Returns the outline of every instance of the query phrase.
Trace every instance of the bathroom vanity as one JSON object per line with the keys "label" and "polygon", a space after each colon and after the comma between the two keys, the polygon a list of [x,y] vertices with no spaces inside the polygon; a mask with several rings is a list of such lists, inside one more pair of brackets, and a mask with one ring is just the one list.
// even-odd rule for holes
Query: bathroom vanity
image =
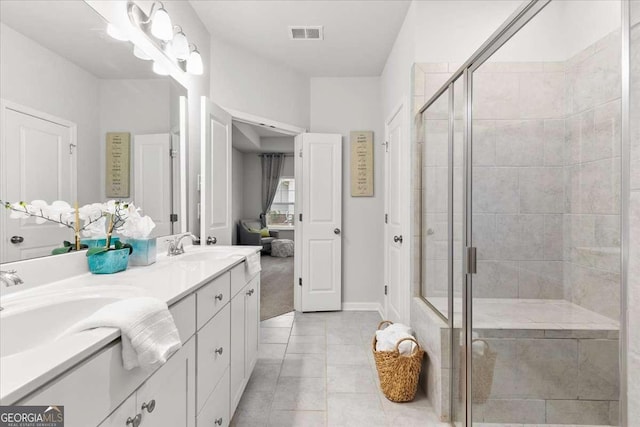
{"label": "bathroom vanity", "polygon": [[[261,249],[257,247],[189,247],[185,254],[173,257],[163,256],[152,266],[131,268],[119,274],[100,276],[85,273],[70,278],[4,295],[2,300],[0,378],[0,405],[63,405],[67,427],[110,426],[227,426],[256,363],[259,339],[260,274],[247,274],[246,256]],[[150,296],[166,301],[175,320],[183,345],[163,366],[151,373],[141,369],[125,370],[122,363],[122,347],[119,329],[101,328],[68,335],[59,335],[69,326],[106,304],[133,296]]]}

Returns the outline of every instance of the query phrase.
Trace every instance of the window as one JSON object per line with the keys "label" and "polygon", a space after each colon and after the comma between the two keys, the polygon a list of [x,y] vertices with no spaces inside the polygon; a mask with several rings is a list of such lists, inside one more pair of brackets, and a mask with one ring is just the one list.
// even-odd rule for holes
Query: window
{"label": "window", "polygon": [[295,180],[292,178],[281,178],[279,182],[275,197],[270,210],[267,215],[267,226],[293,226],[294,211],[295,205]]}

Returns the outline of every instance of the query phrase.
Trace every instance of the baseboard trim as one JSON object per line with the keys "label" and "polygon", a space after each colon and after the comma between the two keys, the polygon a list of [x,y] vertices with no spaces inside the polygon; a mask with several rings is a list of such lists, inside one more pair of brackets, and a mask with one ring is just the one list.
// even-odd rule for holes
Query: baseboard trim
{"label": "baseboard trim", "polygon": [[383,306],[379,303],[373,302],[359,303],[354,302],[350,303],[342,303],[342,311],[376,311],[380,313],[381,317],[383,317]]}

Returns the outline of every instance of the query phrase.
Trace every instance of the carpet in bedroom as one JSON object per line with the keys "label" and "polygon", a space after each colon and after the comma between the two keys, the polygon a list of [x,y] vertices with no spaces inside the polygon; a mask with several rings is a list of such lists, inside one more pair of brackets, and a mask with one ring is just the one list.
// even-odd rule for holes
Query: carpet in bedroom
{"label": "carpet in bedroom", "polygon": [[262,265],[261,277],[260,320],[265,320],[286,313],[293,311],[294,257],[281,258],[263,254],[261,258],[261,267]]}

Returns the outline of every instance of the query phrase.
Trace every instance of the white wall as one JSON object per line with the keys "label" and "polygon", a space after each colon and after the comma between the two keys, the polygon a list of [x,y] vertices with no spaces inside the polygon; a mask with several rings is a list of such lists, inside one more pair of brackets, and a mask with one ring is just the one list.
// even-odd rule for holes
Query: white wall
{"label": "white wall", "polygon": [[232,225],[232,244],[237,244],[237,229],[236,225],[242,217],[244,209],[244,198],[243,194],[244,190],[244,162],[245,154],[233,148],[232,153]]}
{"label": "white wall", "polygon": [[262,58],[256,54],[234,46],[215,38],[211,38],[211,100],[224,107],[280,122],[305,128],[309,128],[309,79],[305,76],[290,69]]}
{"label": "white wall", "polygon": [[98,131],[99,109],[99,82],[97,78],[83,69],[10,28],[0,22],[0,86],[2,90],[0,98],[76,123],[77,129],[78,200],[80,204],[95,202],[99,194],[104,193],[100,173],[102,165]]}
{"label": "white wall", "polygon": [[[360,77],[356,78],[311,78],[311,132],[326,133],[337,133],[343,135],[343,216],[342,220],[343,256],[342,264],[343,272],[343,303],[380,303],[383,299],[383,234],[384,196],[384,155],[382,143],[384,139],[384,122],[382,117],[380,77]],[[374,197],[350,197],[350,131],[372,130],[374,134]]]}

